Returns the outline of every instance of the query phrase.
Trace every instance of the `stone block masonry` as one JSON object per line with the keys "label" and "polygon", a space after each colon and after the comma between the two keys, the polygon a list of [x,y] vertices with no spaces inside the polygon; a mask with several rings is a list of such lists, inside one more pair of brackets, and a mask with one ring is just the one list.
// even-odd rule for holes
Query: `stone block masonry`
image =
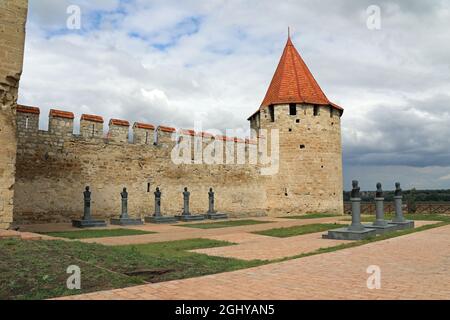
{"label": "stone block masonry", "polygon": [[[82,215],[83,209],[83,191],[85,186],[90,185],[92,192],[92,218],[107,219],[117,216],[120,212],[121,204],[119,194],[123,187],[127,187],[129,194],[128,206],[130,217],[139,218],[152,215],[154,207],[154,190],[159,186],[164,195],[161,201],[161,211],[167,215],[180,215],[183,207],[182,190],[187,185],[191,193],[191,211],[205,214],[209,207],[208,192],[211,187],[216,191],[216,207],[222,212],[228,213],[232,216],[264,215],[266,198],[263,177],[259,176],[257,166],[248,164],[213,164],[174,164],[171,159],[171,153],[176,143],[171,136],[176,130],[170,127],[139,123],[133,123],[133,141],[129,141],[129,121],[114,119],[110,121],[109,132],[104,136],[102,132],[103,118],[95,115],[82,115],[80,135],[73,134],[73,113],[51,109],[49,117],[49,131],[39,130],[38,125],[40,113],[38,108],[19,106],[17,114],[17,134],[18,138],[16,188],[14,215],[15,221],[20,224],[54,222],[67,222]],[[231,148],[237,150],[238,143],[247,146],[254,142],[231,138],[226,138],[231,144]],[[180,131],[180,137],[184,139],[193,139],[196,133],[190,130]]]}
{"label": "stone block masonry", "polygon": [[1,0],[0,3],[0,229],[8,228],[13,220],[13,204],[15,173],[16,149],[15,109],[17,102],[18,90],[20,78],[22,71],[25,34],[25,27],[28,4],[26,0]]}
{"label": "stone block masonry", "polygon": [[343,214],[342,181],[342,169],[340,115],[336,110],[327,106],[316,106],[309,104],[280,104],[275,107],[271,116],[268,108],[261,110],[257,117],[251,118],[251,126],[259,126],[268,130],[279,129],[280,168],[278,174],[268,177],[266,188],[268,196],[267,211],[280,212],[294,214],[300,212],[323,212]]}
{"label": "stone block masonry", "polygon": [[[222,136],[216,136],[203,132],[198,132],[136,122],[132,125],[133,141],[129,141],[130,125],[127,120],[110,119],[108,133],[103,136],[103,118],[95,115],[82,115],[80,135],[73,134],[73,113],[52,109],[49,115],[49,131],[38,130],[40,113],[38,108],[23,106],[17,108],[17,132],[18,140],[16,186],[14,218],[17,223],[67,222],[80,216],[83,210],[82,192],[87,184],[93,192],[92,212],[93,218],[108,219],[120,213],[120,191],[125,186],[130,194],[129,209],[131,218],[141,218],[152,215],[155,206],[153,193],[158,186],[164,195],[161,201],[161,211],[166,215],[180,215],[183,208],[182,190],[187,186],[191,192],[191,211],[205,214],[209,208],[208,192],[211,187],[216,191],[216,209],[233,217],[259,215],[276,215],[321,212],[342,213],[342,195],[339,175],[341,171],[339,116],[327,107],[314,116],[311,105],[298,105],[299,114],[294,120],[289,116],[287,108],[278,107],[276,112],[277,126],[282,126],[280,134],[280,172],[273,176],[261,176],[259,164],[249,164],[250,148],[257,148],[256,141]],[[203,147],[212,141],[223,143],[223,150],[227,157],[222,164],[195,163],[196,146],[194,137],[203,137]],[[191,138],[191,163],[175,164],[171,158],[171,153],[177,143]],[[245,164],[236,164],[237,159],[242,156],[238,149],[244,150]],[[271,129],[271,121],[264,119],[260,122]],[[298,149],[298,142],[304,143],[308,150]],[[328,134],[328,139],[321,139],[324,131]],[[297,124],[296,118],[301,118],[301,124]]]}

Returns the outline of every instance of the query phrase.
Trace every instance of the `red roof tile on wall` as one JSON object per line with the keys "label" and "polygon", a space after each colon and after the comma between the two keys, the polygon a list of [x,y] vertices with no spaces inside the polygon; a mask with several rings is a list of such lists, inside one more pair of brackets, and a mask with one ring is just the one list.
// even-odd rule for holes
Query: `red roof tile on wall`
{"label": "red roof tile on wall", "polygon": [[109,123],[109,125],[113,125],[124,126],[128,127],[130,126],[129,122],[125,120],[115,119],[111,119]]}
{"label": "red roof tile on wall", "polygon": [[224,136],[218,135],[220,136],[216,136],[215,139],[225,141],[233,141],[233,143],[235,138],[233,137]]}
{"label": "red roof tile on wall", "polygon": [[142,123],[136,122],[135,121],[134,126],[135,128],[151,130],[154,130],[155,129],[154,125]]}
{"label": "red roof tile on wall", "polygon": [[70,119],[74,119],[74,114],[71,112],[59,110],[54,109],[50,109],[50,114],[49,112],[50,117],[54,117]]}
{"label": "red roof tile on wall", "polygon": [[104,123],[103,117],[95,115],[83,114],[82,113],[81,120],[96,122],[100,123]]}
{"label": "red roof tile on wall", "polygon": [[181,134],[186,135],[194,136],[195,135],[195,131],[190,129],[183,129],[182,131],[181,129]]}
{"label": "red roof tile on wall", "polygon": [[17,105],[16,112],[28,113],[35,114],[40,114],[40,109],[36,107],[33,107],[21,105]]}
{"label": "red roof tile on wall", "polygon": [[169,133],[177,131],[176,130],[176,129],[172,127],[162,126],[160,126],[158,127],[160,131],[165,132],[169,132]]}
{"label": "red roof tile on wall", "polygon": [[198,134],[204,138],[210,138],[214,136],[210,133],[206,132],[201,132]]}

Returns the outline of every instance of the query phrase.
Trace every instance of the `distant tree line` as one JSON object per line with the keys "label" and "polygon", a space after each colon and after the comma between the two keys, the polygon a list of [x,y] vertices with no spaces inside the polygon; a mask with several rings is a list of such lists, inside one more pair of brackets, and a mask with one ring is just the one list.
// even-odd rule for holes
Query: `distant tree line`
{"label": "distant tree line", "polygon": [[[403,193],[404,200],[418,202],[439,202],[450,201],[450,189],[434,190],[420,190],[413,189],[409,190],[404,190]],[[373,191],[360,191],[362,201],[372,201],[375,196],[375,190]],[[393,201],[394,191],[384,191],[384,195],[385,201]],[[344,201],[350,201],[350,191],[343,191]]]}

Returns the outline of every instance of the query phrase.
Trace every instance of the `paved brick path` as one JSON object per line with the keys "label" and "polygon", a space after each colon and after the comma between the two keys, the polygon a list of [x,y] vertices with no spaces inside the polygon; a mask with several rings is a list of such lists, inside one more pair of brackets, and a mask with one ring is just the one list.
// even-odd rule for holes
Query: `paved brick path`
{"label": "paved brick path", "polygon": [[[322,236],[326,231],[303,235],[284,238],[271,237],[247,233],[232,233],[223,235],[207,236],[211,239],[222,240],[237,243],[239,245],[230,246],[209,248],[192,250],[194,252],[215,256],[234,258],[245,260],[252,260],[256,259],[265,260],[272,260],[282,258],[295,256],[301,254],[315,251],[321,248],[326,248],[336,246],[343,243],[352,242],[341,240],[323,239]],[[434,221],[416,221],[414,226],[419,227],[424,225],[437,223]]]}
{"label": "paved brick path", "polygon": [[28,232],[20,232],[12,230],[6,230],[0,229],[0,239],[12,239],[33,240],[47,240],[54,239],[54,238],[47,236],[39,234]]}
{"label": "paved brick path", "polygon": [[[231,272],[188,279],[132,287],[77,296],[66,297],[70,299],[450,299],[450,225],[373,243],[358,247],[247,269]],[[378,265],[381,269],[381,289],[368,290],[366,284],[368,276],[366,270],[369,265]]]}
{"label": "paved brick path", "polygon": [[224,240],[232,242],[241,242],[239,245],[231,246],[192,250],[194,252],[203,253],[208,255],[235,258],[245,260],[252,260],[256,259],[263,260],[271,260],[298,255],[304,253],[314,251],[321,248],[336,246],[340,244],[349,242],[351,241],[325,239],[321,239],[324,232],[315,233],[285,238],[280,238],[258,235],[253,235],[252,241],[242,241],[249,234],[236,233],[223,236],[212,236],[208,238],[219,240]]}

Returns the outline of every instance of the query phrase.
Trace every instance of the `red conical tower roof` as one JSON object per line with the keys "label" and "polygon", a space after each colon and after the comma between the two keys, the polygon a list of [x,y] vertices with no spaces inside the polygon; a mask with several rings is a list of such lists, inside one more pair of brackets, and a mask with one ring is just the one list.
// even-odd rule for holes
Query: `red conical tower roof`
{"label": "red conical tower roof", "polygon": [[274,75],[261,106],[268,106],[273,104],[296,103],[307,103],[323,105],[329,105],[330,102],[323,92],[293,44],[289,36],[277,68]]}
{"label": "red conical tower roof", "polygon": [[344,109],[329,101],[314,78],[307,66],[294,46],[289,35],[287,42],[280,60],[274,75],[261,106],[261,108],[271,105],[293,103],[306,103],[318,105],[328,105],[341,111]]}

